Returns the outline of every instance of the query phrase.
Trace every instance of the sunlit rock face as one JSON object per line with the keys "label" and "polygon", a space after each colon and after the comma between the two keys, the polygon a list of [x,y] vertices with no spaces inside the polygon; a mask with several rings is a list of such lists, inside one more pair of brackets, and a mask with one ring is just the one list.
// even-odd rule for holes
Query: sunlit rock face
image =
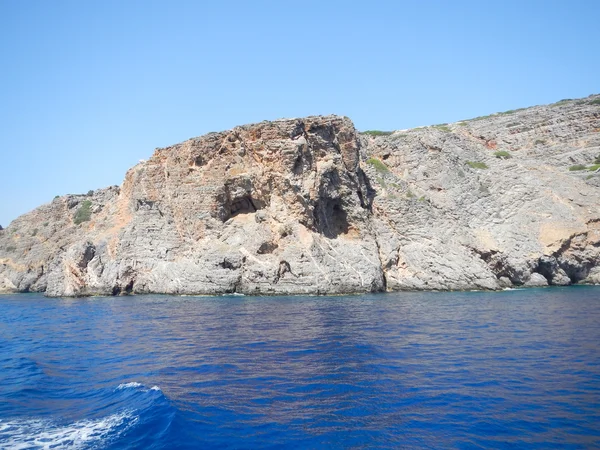
{"label": "sunlit rock face", "polygon": [[0,292],[44,291],[48,296],[115,295],[134,293],[215,294],[326,294],[413,289],[498,289],[514,286],[566,285],[577,282],[600,283],[600,176],[595,170],[600,151],[600,96],[525,109],[461,122],[379,135],[357,133],[348,117],[325,116],[264,122],[207,135],[156,151],[152,157],[129,170],[122,185],[79,195],[61,196],[12,222],[0,235]]}

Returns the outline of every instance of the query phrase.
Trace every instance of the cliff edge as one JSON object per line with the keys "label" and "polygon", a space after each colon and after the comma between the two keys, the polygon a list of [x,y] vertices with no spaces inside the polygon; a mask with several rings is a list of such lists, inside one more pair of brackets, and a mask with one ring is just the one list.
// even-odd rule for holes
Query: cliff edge
{"label": "cliff edge", "polygon": [[571,100],[454,123],[389,133],[375,132],[358,133],[349,118],[330,116],[262,122],[208,135],[155,151],[152,157],[129,170],[122,185],[79,195],[62,196],[20,217],[0,232],[0,292],[42,291],[51,296],[112,295],[135,293],[205,294],[331,294],[413,289],[499,289],[507,287],[600,283],[600,95],[578,100]]}

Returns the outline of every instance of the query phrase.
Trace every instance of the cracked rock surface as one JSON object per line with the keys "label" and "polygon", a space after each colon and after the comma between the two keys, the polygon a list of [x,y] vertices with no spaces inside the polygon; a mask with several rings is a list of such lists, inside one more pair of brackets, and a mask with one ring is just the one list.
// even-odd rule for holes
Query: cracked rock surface
{"label": "cracked rock surface", "polygon": [[119,295],[134,293],[202,294],[337,294],[411,289],[500,289],[508,287],[600,283],[600,176],[594,163],[600,154],[600,95],[515,111],[450,124],[399,131],[380,136],[358,133],[347,117],[325,116],[264,122],[208,135],[155,151],[152,157],[129,170],[122,185],[79,195],[62,196],[14,220],[6,229],[0,228],[0,292],[44,291],[48,296]]}

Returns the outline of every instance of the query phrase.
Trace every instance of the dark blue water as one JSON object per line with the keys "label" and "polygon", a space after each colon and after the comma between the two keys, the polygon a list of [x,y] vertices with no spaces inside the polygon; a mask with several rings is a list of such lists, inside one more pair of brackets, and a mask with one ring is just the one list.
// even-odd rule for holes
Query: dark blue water
{"label": "dark blue water", "polygon": [[522,448],[600,448],[600,287],[574,287],[489,293],[410,293],[341,297],[179,297],[157,296],[75,299],[47,299],[37,295],[0,296],[0,448]]}

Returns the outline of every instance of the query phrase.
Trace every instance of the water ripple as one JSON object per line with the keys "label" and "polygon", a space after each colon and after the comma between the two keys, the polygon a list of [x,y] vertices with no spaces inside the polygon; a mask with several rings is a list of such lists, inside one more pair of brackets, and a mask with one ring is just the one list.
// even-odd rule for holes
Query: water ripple
{"label": "water ripple", "polygon": [[147,296],[120,298],[46,299],[36,295],[0,296],[0,448],[374,448],[600,448],[600,288],[593,287],[504,291],[500,293],[411,293],[339,297],[187,297]]}

